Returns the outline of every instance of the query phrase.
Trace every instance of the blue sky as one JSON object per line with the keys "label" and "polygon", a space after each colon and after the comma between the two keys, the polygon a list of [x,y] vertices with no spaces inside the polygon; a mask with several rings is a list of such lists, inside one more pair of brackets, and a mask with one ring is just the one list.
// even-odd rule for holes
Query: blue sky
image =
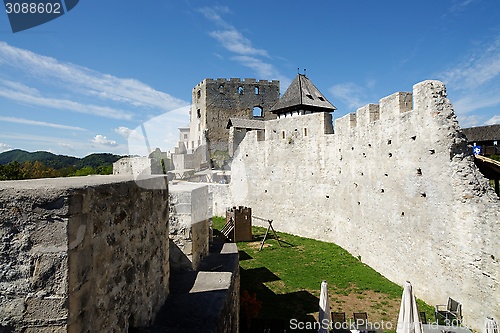
{"label": "blue sky", "polygon": [[127,135],[136,133],[142,124],[157,124],[163,120],[150,144],[165,151],[174,147],[178,135],[177,128],[188,124],[188,112],[192,88],[205,78],[235,78],[280,79],[282,94],[300,69],[306,68],[308,77],[337,108],[334,117],[340,117],[368,103],[378,103],[379,99],[397,91],[411,91],[414,84],[427,79],[439,79],[447,84],[448,93],[462,127],[500,123],[500,0],[434,0],[406,1],[384,0],[241,1],[179,0],[174,1],[82,0],[73,10],[50,22],[22,32],[12,34],[6,12],[0,12],[0,151],[19,148],[30,151],[43,150],[74,156],[83,156],[95,152],[129,153]]}

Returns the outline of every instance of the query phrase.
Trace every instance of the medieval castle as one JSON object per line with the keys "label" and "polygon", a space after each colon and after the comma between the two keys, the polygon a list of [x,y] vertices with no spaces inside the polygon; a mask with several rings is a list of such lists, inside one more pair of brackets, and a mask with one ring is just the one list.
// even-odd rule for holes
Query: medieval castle
{"label": "medieval castle", "polygon": [[[0,329],[14,332],[37,331],[83,332],[92,331],[129,331],[158,324],[163,328],[173,327],[168,318],[183,319],[183,305],[189,305],[171,282],[171,270],[184,269],[197,272],[208,254],[210,241],[209,223],[210,217],[225,215],[227,207],[250,206],[253,214],[271,219],[278,230],[338,244],[389,279],[401,285],[409,279],[417,296],[430,304],[442,304],[449,297],[462,302],[464,322],[471,328],[480,330],[486,317],[500,318],[500,199],[474,162],[474,157],[456,118],[444,84],[438,81],[424,81],[414,85],[411,92],[397,92],[332,122],[334,107],[305,75],[299,74],[280,99],[279,81],[206,79],[193,88],[190,127],[180,129],[179,143],[171,157],[172,165],[165,178],[159,159],[120,160],[114,166],[115,175],[3,183],[0,192],[0,246],[4,255],[0,267]],[[196,303],[210,319],[210,330],[218,332],[238,332],[239,276],[237,248],[227,244],[219,251],[225,262],[192,275]],[[211,297],[216,290],[218,296],[205,308],[202,296]],[[156,323],[161,309],[164,322]]]}

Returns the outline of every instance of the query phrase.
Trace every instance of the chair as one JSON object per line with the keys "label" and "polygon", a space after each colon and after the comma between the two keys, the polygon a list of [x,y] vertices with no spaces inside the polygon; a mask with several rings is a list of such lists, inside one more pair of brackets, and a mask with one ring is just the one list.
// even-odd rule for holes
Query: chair
{"label": "chair", "polygon": [[446,324],[449,325],[450,321],[456,321],[456,324],[460,324],[462,320],[462,304],[459,302],[451,298],[448,298],[447,305],[435,305],[435,316],[437,323],[440,319],[444,319]]}
{"label": "chair", "polygon": [[423,324],[427,324],[426,313],[422,311],[423,312],[419,312],[420,318],[421,323]]}
{"label": "chair", "polygon": [[353,314],[354,322],[356,326],[366,326],[368,321],[366,312],[354,312]]}
{"label": "chair", "polygon": [[346,317],[345,312],[331,312],[331,316],[332,324],[334,329],[341,329],[345,327],[346,319]]}

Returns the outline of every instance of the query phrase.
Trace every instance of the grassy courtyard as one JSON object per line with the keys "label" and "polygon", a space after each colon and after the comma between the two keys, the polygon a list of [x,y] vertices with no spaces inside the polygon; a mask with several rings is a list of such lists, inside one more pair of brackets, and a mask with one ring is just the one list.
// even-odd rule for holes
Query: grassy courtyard
{"label": "grassy courtyard", "polygon": [[[266,229],[259,227],[253,227],[253,242],[239,242],[241,283],[242,301],[242,312],[247,312],[249,316],[256,316],[258,310],[258,319],[254,322],[282,322],[288,329],[291,318],[300,321],[316,321],[318,316],[318,306],[321,280],[327,280],[329,288],[330,304],[333,311],[345,312],[347,319],[352,318],[352,312],[367,312],[369,322],[391,322],[396,325],[403,288],[391,282],[342,248],[334,244],[296,236],[284,233],[277,233],[283,245],[281,249],[271,233],[267,238],[263,250],[258,252]],[[419,301],[419,311],[426,311],[427,318],[433,318],[433,307]],[[225,222],[224,218],[214,218],[214,234],[221,230]]]}

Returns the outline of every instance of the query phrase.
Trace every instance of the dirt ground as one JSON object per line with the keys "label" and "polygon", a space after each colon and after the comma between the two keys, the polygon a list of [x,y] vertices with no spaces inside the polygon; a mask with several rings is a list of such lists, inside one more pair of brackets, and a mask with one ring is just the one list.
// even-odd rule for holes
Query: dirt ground
{"label": "dirt ground", "polygon": [[[337,294],[329,292],[331,312],[345,312],[347,322],[353,321],[353,312],[366,312],[368,316],[368,321],[372,323],[385,323],[390,322],[392,327],[396,327],[399,312],[400,300],[390,298],[385,294],[372,291],[363,291],[359,292],[353,292],[348,295]],[[315,318],[319,318],[317,312],[313,314]]]}

